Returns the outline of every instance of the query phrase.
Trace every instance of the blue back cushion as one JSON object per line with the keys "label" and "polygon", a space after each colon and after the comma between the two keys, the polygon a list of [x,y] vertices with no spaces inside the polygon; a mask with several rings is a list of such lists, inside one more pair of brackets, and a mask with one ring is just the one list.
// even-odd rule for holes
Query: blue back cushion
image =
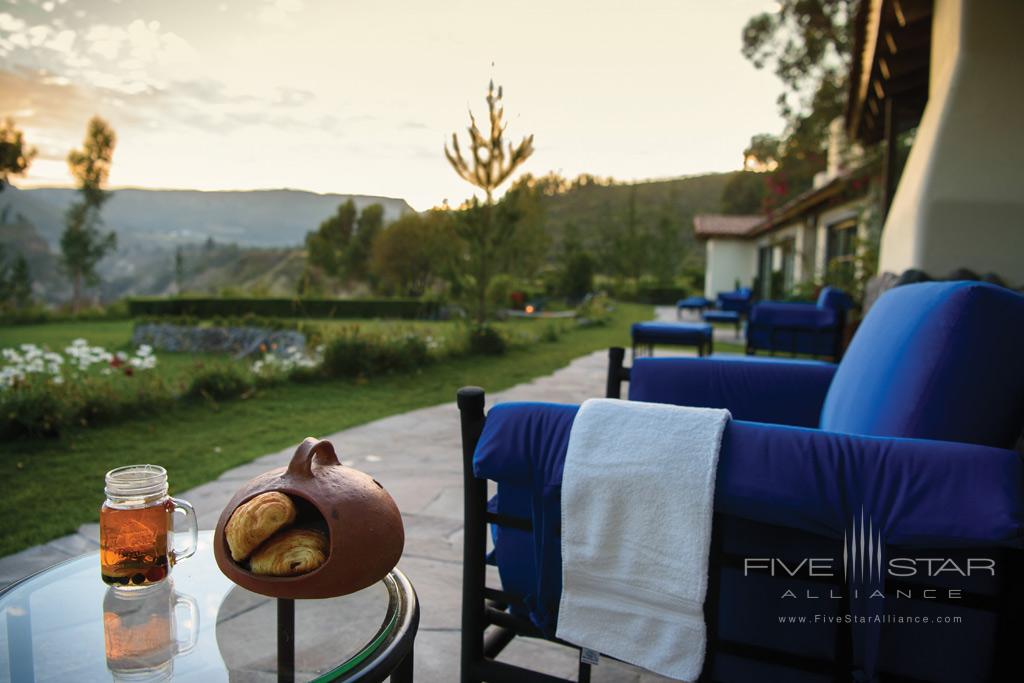
{"label": "blue back cushion", "polygon": [[822,408],[820,427],[825,430],[868,435],[946,440],[1012,448],[1024,422],[1024,295],[984,282],[959,282],[935,282],[907,285],[892,289],[879,298],[862,323],[837,370]]}
{"label": "blue back cushion", "polygon": [[845,311],[852,307],[853,302],[849,296],[841,290],[830,286],[826,286],[821,291],[816,303],[817,307],[822,308],[826,308],[834,310]]}

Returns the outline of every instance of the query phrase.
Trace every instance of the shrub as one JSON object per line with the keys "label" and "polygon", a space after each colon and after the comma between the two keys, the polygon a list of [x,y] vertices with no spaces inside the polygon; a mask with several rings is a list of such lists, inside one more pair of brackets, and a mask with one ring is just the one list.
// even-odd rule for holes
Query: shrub
{"label": "shrub", "polygon": [[132,376],[116,375],[107,377],[83,376],[72,382],[56,384],[36,376],[0,392],[0,434],[3,438],[58,436],[69,428],[90,426],[145,412],[155,413],[171,404],[175,398],[164,382],[157,377],[133,374]]}
{"label": "shrub", "polygon": [[0,393],[0,408],[2,419],[0,431],[6,439],[22,436],[50,436],[59,434],[61,427],[69,423],[73,411],[69,405],[58,397],[55,387],[39,383],[26,384]]}
{"label": "shrub", "polygon": [[118,301],[103,307],[85,308],[75,313],[65,310],[55,310],[42,305],[36,305],[25,308],[13,310],[9,309],[0,311],[0,325],[16,325],[71,321],[110,320],[117,320],[129,318],[128,305],[123,301]]}
{"label": "shrub", "polygon": [[677,301],[690,295],[693,290],[683,287],[670,287],[642,286],[634,289],[626,287],[622,287],[613,292],[619,300],[648,304],[661,305],[674,305]]}
{"label": "shrub", "polygon": [[253,390],[254,384],[252,375],[243,367],[233,362],[200,367],[193,376],[184,396],[191,398],[222,399],[238,398]]}
{"label": "shrub", "polygon": [[192,316],[205,319],[216,317],[237,317],[247,315],[283,318],[416,318],[434,317],[438,311],[435,302],[406,298],[351,299],[255,298],[177,297],[173,298],[136,298],[128,300],[128,307],[132,317],[151,316]]}
{"label": "shrub", "polygon": [[470,353],[482,355],[499,355],[504,354],[507,350],[508,345],[506,340],[496,328],[488,325],[477,325],[470,328],[468,332],[468,348]]}
{"label": "shrub", "polygon": [[391,336],[363,334],[357,327],[347,328],[325,342],[324,347],[322,369],[325,376],[332,377],[365,377],[386,372],[410,370],[424,366],[431,361],[427,340],[413,333],[407,333]]}
{"label": "shrub", "polygon": [[552,343],[558,341],[561,335],[561,329],[553,323],[549,323],[545,328],[541,335],[541,341]]}
{"label": "shrub", "polygon": [[585,251],[578,249],[566,255],[562,271],[560,275],[559,290],[573,301],[578,301],[594,290],[594,275],[595,265],[593,257]]}
{"label": "shrub", "polygon": [[595,294],[585,298],[577,308],[577,323],[583,326],[594,325],[602,325],[606,323],[611,315],[611,303],[607,296],[603,294]]}
{"label": "shrub", "polygon": [[304,350],[293,346],[284,349],[282,354],[272,353],[265,353],[262,358],[254,362],[251,367],[252,373],[262,380],[269,382],[291,379],[302,381],[314,378],[322,360],[323,346],[318,346],[314,355],[307,355]]}

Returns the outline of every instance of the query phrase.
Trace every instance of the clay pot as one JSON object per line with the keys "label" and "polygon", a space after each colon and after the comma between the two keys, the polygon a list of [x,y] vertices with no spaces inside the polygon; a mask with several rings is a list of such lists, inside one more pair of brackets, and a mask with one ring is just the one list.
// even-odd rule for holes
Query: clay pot
{"label": "clay pot", "polygon": [[[399,561],[404,547],[404,530],[401,515],[393,499],[375,479],[357,470],[341,465],[331,443],[309,437],[301,443],[288,466],[267,472],[251,480],[236,493],[220,516],[214,537],[214,551],[218,566],[227,577],[243,588],[270,597],[302,599],[327,598],[356,592],[383,579]],[[299,525],[318,512],[328,532],[328,555],[324,564],[309,573],[292,577],[256,576],[232,559],[226,539],[225,528],[228,520],[237,507],[259,494],[275,490],[291,496],[299,508]]]}

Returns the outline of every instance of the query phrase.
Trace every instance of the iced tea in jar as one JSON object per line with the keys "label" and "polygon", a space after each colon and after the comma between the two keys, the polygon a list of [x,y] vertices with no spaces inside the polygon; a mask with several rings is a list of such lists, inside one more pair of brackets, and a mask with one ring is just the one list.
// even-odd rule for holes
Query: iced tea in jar
{"label": "iced tea in jar", "polygon": [[[106,474],[105,501],[100,512],[100,557],[102,578],[107,584],[122,587],[144,587],[163,581],[168,575],[174,563],[192,555],[196,551],[198,531],[195,511],[189,503],[168,496],[167,472],[163,467],[145,464],[116,468]],[[173,515],[181,512],[186,518],[191,543],[183,550],[175,550],[173,536]]]}

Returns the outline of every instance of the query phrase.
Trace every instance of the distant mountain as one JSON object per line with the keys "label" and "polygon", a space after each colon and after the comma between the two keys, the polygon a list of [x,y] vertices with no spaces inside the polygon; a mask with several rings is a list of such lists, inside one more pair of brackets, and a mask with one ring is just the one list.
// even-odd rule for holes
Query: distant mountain
{"label": "distant mountain", "polygon": [[[305,250],[298,248],[245,248],[235,245],[197,244],[182,246],[183,266],[182,292],[196,294],[219,294],[271,296],[293,296],[305,266]],[[151,250],[147,252],[140,251],[124,259],[134,267],[105,278],[102,288],[102,299],[110,300],[129,295],[173,295],[177,290],[174,267],[174,250]]]}
{"label": "distant mountain", "polygon": [[[118,189],[103,208],[104,228],[118,233],[118,249],[100,263],[98,269],[103,284],[99,293],[104,300],[139,294],[168,294],[174,291],[174,248],[185,246],[188,272],[184,286],[189,291],[216,293],[227,288],[281,294],[293,293],[304,261],[300,247],[308,231],[314,230],[344,202],[351,198],[359,209],[376,202],[384,206],[385,224],[413,210],[404,199],[359,195],[323,194],[294,190],[220,192]],[[11,253],[24,253],[28,259],[36,293],[43,301],[58,302],[66,300],[69,290],[56,265],[65,212],[77,193],[73,189],[47,188],[20,190],[8,185],[0,194],[0,237]],[[198,248],[212,238],[214,248]]]}
{"label": "distant mountain", "polygon": [[[361,195],[323,194],[294,190],[217,191],[123,189],[113,191],[113,196],[103,207],[103,217],[107,228],[116,231],[121,244],[138,243],[164,247],[213,239],[218,242],[261,247],[297,246],[303,243],[306,232],[313,230],[343,202],[351,198],[359,209],[377,202],[384,207],[386,223],[413,209],[402,199]],[[43,188],[20,190],[8,188],[0,196],[0,211],[7,204],[14,213],[22,213],[54,249],[63,227],[63,214],[75,198],[76,190],[65,188]]]}

